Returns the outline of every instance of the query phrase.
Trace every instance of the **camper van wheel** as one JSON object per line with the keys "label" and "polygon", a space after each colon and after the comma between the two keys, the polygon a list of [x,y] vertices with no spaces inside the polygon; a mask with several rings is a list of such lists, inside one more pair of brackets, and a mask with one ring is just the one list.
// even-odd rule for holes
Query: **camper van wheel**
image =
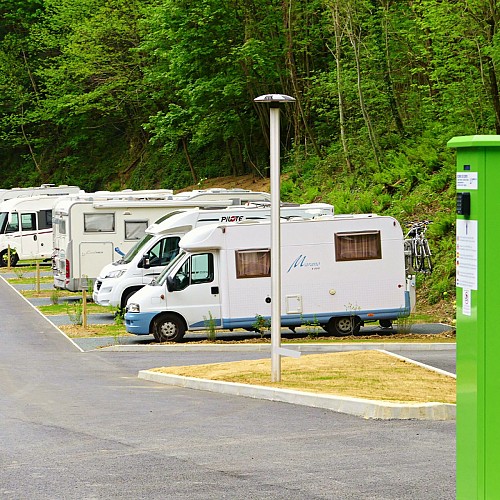
{"label": "camper van wheel", "polygon": [[326,326],[326,329],[329,334],[335,336],[341,336],[354,335],[359,333],[361,322],[358,317],[354,316],[350,316],[348,317],[335,317],[330,319]]}
{"label": "camper van wheel", "polygon": [[185,332],[184,326],[179,318],[170,314],[165,314],[156,320],[154,328],[154,336],[157,341],[162,342],[181,342]]}
{"label": "camper van wheel", "polygon": [[[0,254],[0,267],[7,267],[8,265],[8,251],[6,250],[1,253]],[[15,267],[19,259],[17,253],[14,252],[16,251],[11,251],[10,258],[10,265],[11,267]]]}
{"label": "camper van wheel", "polygon": [[391,328],[392,326],[392,321],[388,319],[383,319],[379,320],[379,325],[383,328]]}

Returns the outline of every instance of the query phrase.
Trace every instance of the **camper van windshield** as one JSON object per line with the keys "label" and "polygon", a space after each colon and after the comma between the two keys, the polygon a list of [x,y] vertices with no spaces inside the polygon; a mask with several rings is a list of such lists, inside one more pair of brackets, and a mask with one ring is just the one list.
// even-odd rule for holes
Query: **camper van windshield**
{"label": "camper van windshield", "polygon": [[153,238],[153,234],[146,234],[143,238],[138,241],[127,253],[123,258],[119,260],[118,264],[126,264],[130,263],[143,247],[145,244]]}
{"label": "camper van windshield", "polygon": [[163,270],[158,277],[158,278],[155,279],[154,284],[157,285],[162,285],[166,282],[166,278],[170,272],[170,271],[176,264],[184,255],[185,253],[184,251],[180,251],[178,255],[173,259],[170,262]]}
{"label": "camper van windshield", "polygon": [[8,217],[8,212],[0,212],[0,234],[4,234],[7,223]]}

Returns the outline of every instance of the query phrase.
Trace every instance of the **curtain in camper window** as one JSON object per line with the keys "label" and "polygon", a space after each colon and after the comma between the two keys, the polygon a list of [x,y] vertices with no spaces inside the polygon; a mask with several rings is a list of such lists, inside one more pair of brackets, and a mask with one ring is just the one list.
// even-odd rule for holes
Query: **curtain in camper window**
{"label": "curtain in camper window", "polygon": [[236,260],[236,277],[239,279],[243,278],[266,277],[270,277],[271,265],[271,255],[270,250],[266,249],[261,250],[249,250],[237,251],[235,252]]}
{"label": "curtain in camper window", "polygon": [[348,233],[335,233],[335,246],[336,260],[341,261],[380,259],[381,259],[381,246],[380,231],[372,231],[370,232]]}
{"label": "curtain in camper window", "polygon": [[115,218],[114,213],[101,213],[97,214],[86,213],[84,216],[84,232],[115,232]]}
{"label": "curtain in camper window", "polygon": [[139,240],[145,235],[145,231],[148,226],[148,221],[125,221],[125,240]]}

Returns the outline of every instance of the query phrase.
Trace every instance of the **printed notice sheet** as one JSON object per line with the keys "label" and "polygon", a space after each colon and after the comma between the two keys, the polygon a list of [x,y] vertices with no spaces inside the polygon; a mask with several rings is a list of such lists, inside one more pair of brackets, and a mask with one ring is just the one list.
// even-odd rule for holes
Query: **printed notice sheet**
{"label": "printed notice sheet", "polygon": [[477,290],[478,262],[478,220],[456,220],[456,286],[464,289],[473,290]]}

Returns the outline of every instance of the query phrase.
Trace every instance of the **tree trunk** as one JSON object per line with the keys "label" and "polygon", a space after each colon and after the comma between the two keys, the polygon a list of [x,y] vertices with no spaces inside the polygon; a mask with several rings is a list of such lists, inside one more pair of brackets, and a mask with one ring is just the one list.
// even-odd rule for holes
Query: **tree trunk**
{"label": "tree trunk", "polygon": [[188,165],[190,169],[193,181],[193,184],[197,184],[198,182],[197,176],[194,169],[188,150],[186,137],[185,139],[185,136],[182,140],[183,149],[185,154]]}
{"label": "tree trunk", "polygon": [[334,4],[332,7],[332,14],[335,40],[335,52],[330,50],[335,60],[337,73],[336,77],[337,85],[339,115],[339,124],[342,148],[348,171],[352,171],[352,165],[346,136],[345,125],[345,120],[344,103],[342,87],[342,67],[341,63],[343,31],[338,10],[338,5]]}
{"label": "tree trunk", "polygon": [[302,135],[300,131],[300,122],[304,127],[306,134],[309,138],[317,156],[320,158],[322,157],[321,151],[309,125],[308,120],[304,111],[304,105],[302,99],[302,89],[300,85],[293,51],[293,41],[291,15],[292,3],[293,0],[285,0],[283,3],[283,20],[286,36],[286,63],[289,70],[290,78],[293,91],[293,96],[296,100],[296,108],[297,112],[294,116],[295,134],[295,138],[299,139]]}
{"label": "tree trunk", "polygon": [[362,85],[361,60],[360,58],[361,36],[361,29],[354,25],[351,12],[349,12],[347,23],[348,28],[347,33],[352,47],[355,60],[355,64],[357,77],[357,88],[360,107],[367,129],[370,142],[376,163],[380,167],[378,148],[376,137],[372,126],[370,117],[365,103]]}

